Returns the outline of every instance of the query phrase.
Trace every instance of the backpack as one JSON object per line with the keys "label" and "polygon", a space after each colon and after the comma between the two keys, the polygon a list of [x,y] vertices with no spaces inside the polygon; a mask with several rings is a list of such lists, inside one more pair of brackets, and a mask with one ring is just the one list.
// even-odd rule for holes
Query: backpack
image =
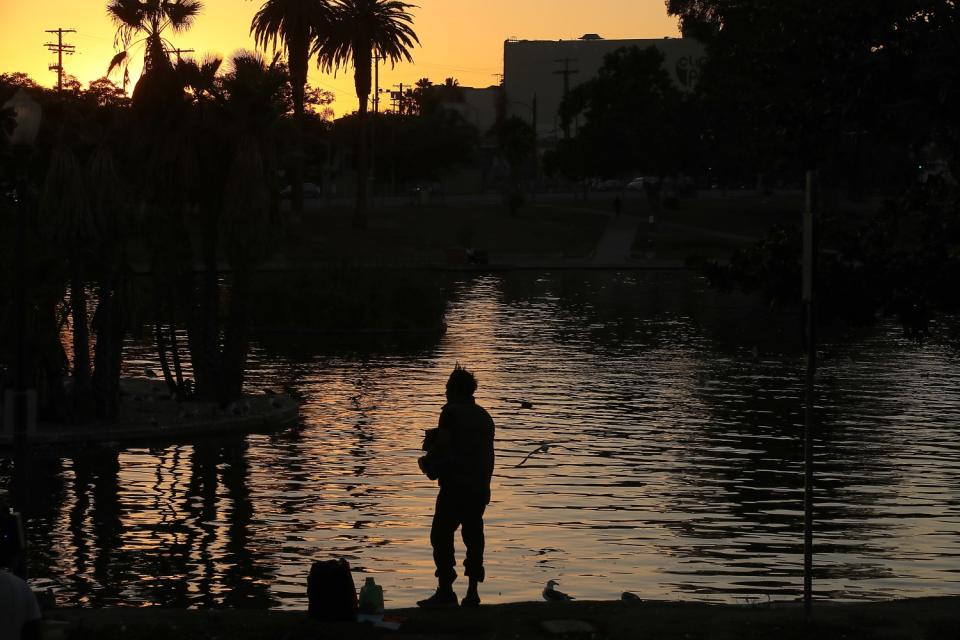
{"label": "backpack", "polygon": [[313,563],[307,580],[307,592],[309,604],[309,615],[315,619],[328,622],[341,621],[354,621],[358,610],[357,594],[349,563],[342,558],[337,560],[318,561]]}

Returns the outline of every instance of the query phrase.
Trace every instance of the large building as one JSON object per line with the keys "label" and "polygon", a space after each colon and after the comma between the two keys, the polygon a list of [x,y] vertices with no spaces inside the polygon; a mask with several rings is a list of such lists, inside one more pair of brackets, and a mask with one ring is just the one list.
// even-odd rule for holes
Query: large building
{"label": "large building", "polygon": [[704,46],[696,40],[677,38],[606,40],[595,34],[588,34],[577,40],[544,41],[508,40],[504,46],[504,85],[506,115],[519,117],[532,124],[534,117],[534,96],[536,100],[537,135],[541,139],[555,139],[562,135],[558,113],[564,92],[597,76],[607,54],[624,47],[655,47],[665,55],[664,65],[681,89],[691,90],[695,85],[705,58]]}
{"label": "large building", "polygon": [[459,87],[458,92],[458,99],[454,101],[443,101],[443,107],[458,112],[466,121],[476,127],[481,135],[486,134],[496,123],[501,101],[501,89],[498,85],[485,88]]}

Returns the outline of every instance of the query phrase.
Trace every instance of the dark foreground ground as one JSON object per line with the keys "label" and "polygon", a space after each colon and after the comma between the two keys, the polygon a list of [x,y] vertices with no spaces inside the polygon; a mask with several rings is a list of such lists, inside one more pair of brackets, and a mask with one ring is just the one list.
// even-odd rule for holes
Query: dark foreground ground
{"label": "dark foreground ground", "polygon": [[473,610],[432,611],[400,610],[389,612],[407,619],[400,631],[390,631],[359,624],[323,624],[312,621],[302,612],[217,610],[198,611],[147,609],[57,610],[48,613],[48,638],[123,640],[171,638],[181,640],[198,638],[295,640],[393,638],[400,640],[478,638],[493,640],[528,638],[721,639],[772,639],[810,638],[818,640],[876,638],[891,639],[960,639],[960,596],[863,604],[818,604],[810,621],[805,620],[802,608],[792,604],[735,606],[664,602],[626,602],[522,603],[486,606]]}

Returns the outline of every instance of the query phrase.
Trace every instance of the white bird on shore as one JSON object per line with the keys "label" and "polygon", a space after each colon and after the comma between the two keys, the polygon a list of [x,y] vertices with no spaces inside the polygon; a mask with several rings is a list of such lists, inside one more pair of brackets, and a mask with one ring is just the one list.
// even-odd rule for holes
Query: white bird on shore
{"label": "white bird on shore", "polygon": [[563,602],[576,599],[569,595],[554,589],[555,585],[559,584],[556,580],[551,580],[547,582],[542,594],[545,601],[552,602]]}

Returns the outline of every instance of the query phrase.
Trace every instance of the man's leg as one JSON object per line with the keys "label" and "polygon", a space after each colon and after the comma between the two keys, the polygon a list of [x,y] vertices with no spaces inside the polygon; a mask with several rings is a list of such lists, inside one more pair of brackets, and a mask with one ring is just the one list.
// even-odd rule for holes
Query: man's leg
{"label": "man's leg", "polygon": [[459,522],[456,505],[445,492],[442,488],[437,497],[430,537],[436,569],[435,575],[438,580],[437,592],[430,598],[418,602],[418,606],[456,606],[457,602],[456,596],[452,589],[452,585],[457,576],[455,568],[454,543],[454,534]]}
{"label": "man's leg", "polygon": [[474,496],[464,506],[461,535],[466,548],[466,554],[464,562],[465,573],[469,578],[469,585],[467,594],[463,601],[463,606],[477,606],[480,602],[478,591],[478,583],[483,582],[485,578],[483,559],[485,544],[483,517],[487,501],[485,496]]}

